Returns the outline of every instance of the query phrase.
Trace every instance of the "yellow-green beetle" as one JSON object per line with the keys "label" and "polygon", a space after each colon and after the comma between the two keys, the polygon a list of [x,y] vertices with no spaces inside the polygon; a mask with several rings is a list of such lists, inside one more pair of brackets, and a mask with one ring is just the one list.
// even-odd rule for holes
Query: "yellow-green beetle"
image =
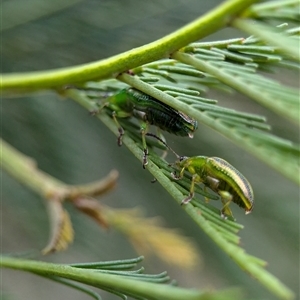
{"label": "yellow-green beetle", "polygon": [[245,213],[248,214],[252,211],[254,202],[254,196],[252,188],[250,184],[243,174],[242,174],[225,160],[217,157],[211,157],[201,156],[189,157],[181,156],[175,164],[180,170],[179,175],[178,176],[172,173],[173,178],[177,180],[182,178],[186,169],[192,176],[192,179],[189,196],[182,201],[182,205],[187,203],[194,197],[194,187],[195,183],[203,183],[204,185],[220,195],[223,205],[221,212],[223,216],[226,215],[233,216],[229,206],[232,201],[245,210]]}

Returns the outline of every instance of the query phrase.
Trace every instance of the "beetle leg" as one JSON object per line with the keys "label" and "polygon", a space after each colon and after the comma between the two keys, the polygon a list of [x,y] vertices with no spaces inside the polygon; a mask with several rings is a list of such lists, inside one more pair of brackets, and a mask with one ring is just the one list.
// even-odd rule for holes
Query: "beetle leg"
{"label": "beetle leg", "polygon": [[114,110],[112,113],[112,117],[118,128],[119,135],[117,140],[118,146],[121,146],[122,144],[122,137],[124,134],[124,130],[119,123],[116,116],[116,112]]}
{"label": "beetle leg", "polygon": [[103,104],[99,106],[99,108],[94,110],[89,113],[93,116],[94,116],[100,113],[103,109],[109,105],[109,104],[110,103],[107,102],[103,103]]}
{"label": "beetle leg", "polygon": [[[157,127],[157,136],[164,142],[160,142],[160,144],[165,146],[166,144],[166,140],[162,133],[161,134],[161,130]],[[166,147],[164,151],[163,149],[163,152],[161,156],[162,159],[165,159],[168,153],[168,149]]]}
{"label": "beetle leg", "polygon": [[229,192],[225,191],[219,191],[219,195],[221,196],[221,200],[223,204],[223,206],[221,212],[221,216],[224,218],[226,218],[226,216],[230,216],[233,217],[232,211],[230,210],[229,205],[231,202],[233,197]]}
{"label": "beetle leg", "polygon": [[148,125],[145,121],[143,124],[142,122],[141,129],[142,138],[143,150],[144,154],[143,155],[143,167],[145,170],[145,167],[148,163],[147,157],[149,153],[147,146],[146,139],[145,137],[148,130]]}
{"label": "beetle leg", "polygon": [[145,166],[149,163],[148,162],[147,158],[149,154],[148,149],[147,147],[145,150],[144,148],[143,161],[143,167],[145,170]]}
{"label": "beetle leg", "polygon": [[[218,193],[219,192],[218,187],[220,183],[220,181],[219,180],[215,178],[210,176],[206,176],[205,179],[204,191],[206,192],[206,186],[207,186],[212,190]],[[209,198],[205,197],[205,202],[207,203],[209,202]]]}
{"label": "beetle leg", "polygon": [[[174,172],[172,172],[170,173],[171,177],[175,180],[179,180],[180,179],[179,175],[178,177],[175,170]],[[169,166],[172,166],[170,163]]]}
{"label": "beetle leg", "polygon": [[171,175],[174,180],[181,180],[179,179],[183,178],[183,174],[184,174],[185,167],[183,167],[180,172],[178,176],[176,173],[176,171],[172,172]]}
{"label": "beetle leg", "polygon": [[190,202],[194,196],[194,192],[195,180],[196,182],[199,176],[196,174],[194,174],[191,181],[190,192],[187,198],[184,199],[181,203],[181,205],[186,204]]}
{"label": "beetle leg", "polygon": [[220,183],[220,180],[216,178],[210,176],[206,176],[205,179],[207,185],[208,183],[209,188],[216,192],[218,192],[218,187]]}

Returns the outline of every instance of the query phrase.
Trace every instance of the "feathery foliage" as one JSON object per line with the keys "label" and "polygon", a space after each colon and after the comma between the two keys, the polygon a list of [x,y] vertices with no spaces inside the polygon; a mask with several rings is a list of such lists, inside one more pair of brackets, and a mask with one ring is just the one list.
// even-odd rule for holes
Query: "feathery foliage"
{"label": "feathery foliage", "polygon": [[[247,96],[292,123],[299,124],[299,92],[297,88],[273,79],[267,75],[289,69],[299,70],[299,12],[300,6],[298,1],[272,1],[251,6],[255,1],[231,0],[174,33],[155,42],[98,62],[60,70],[16,74],[2,75],[1,89],[4,94],[15,94],[39,90],[52,89],[64,96],[72,99],[91,112],[98,109],[99,99],[118,92],[122,88],[131,86],[196,119],[199,123],[209,127],[259,159],[295,183],[300,184],[299,171],[299,144],[272,134],[264,116],[226,108],[219,105],[217,100],[206,96],[207,92],[215,89],[228,94],[236,91]],[[83,265],[61,266],[2,257],[1,266],[28,271],[84,291],[96,299],[102,299],[99,295],[71,281],[75,280],[114,293],[124,299],[128,296],[139,299],[230,299],[235,291],[228,291],[211,294],[164,285],[163,288],[156,283],[165,282],[168,278],[165,273],[157,276],[140,275],[140,271],[124,271],[108,268],[109,263],[104,263],[106,271],[99,271],[98,265]],[[189,216],[209,238],[241,268],[255,278],[273,294],[282,299],[293,299],[293,292],[265,269],[266,262],[247,253],[240,245],[239,231],[244,226],[231,219],[223,219],[215,207],[201,200],[201,196],[216,200],[217,196],[197,186],[196,190],[197,196],[183,208]],[[163,159],[156,154],[155,148],[162,148],[159,143],[148,140],[150,151],[147,169],[174,199],[179,205],[189,191],[191,178],[187,175],[182,180],[174,182],[170,173],[175,170]],[[124,145],[141,161],[143,156],[141,138],[136,123],[124,119],[119,121],[126,133],[123,138]],[[252,36],[212,42],[201,42],[200,39],[228,25],[241,30]],[[24,180],[14,174],[16,165],[2,161],[1,166],[23,183],[38,192],[27,176]],[[116,125],[106,113],[100,113],[96,116],[113,132],[118,135]],[[134,267],[138,260],[117,262],[110,265]],[[65,248],[72,238],[68,233],[61,248]],[[79,89],[65,88],[68,84],[80,87]],[[121,227],[132,238],[131,226],[127,231]],[[69,221],[68,232],[73,231]],[[107,221],[109,213],[104,218],[103,224]],[[69,197],[60,198],[62,202]],[[85,271],[85,267],[94,271]],[[59,208],[64,213],[60,202]],[[113,217],[109,220],[113,225]],[[62,219],[52,221],[58,223]]]}

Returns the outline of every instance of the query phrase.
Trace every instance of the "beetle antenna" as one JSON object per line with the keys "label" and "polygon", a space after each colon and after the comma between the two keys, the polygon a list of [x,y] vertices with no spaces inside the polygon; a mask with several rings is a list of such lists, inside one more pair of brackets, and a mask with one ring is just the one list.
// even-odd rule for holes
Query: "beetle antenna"
{"label": "beetle antenna", "polygon": [[171,150],[171,153],[172,151],[174,155],[179,159],[182,157],[178,155],[170,146],[166,144],[166,142],[156,135],[152,133],[146,133],[146,136],[148,136],[156,138],[158,140],[170,150]]}

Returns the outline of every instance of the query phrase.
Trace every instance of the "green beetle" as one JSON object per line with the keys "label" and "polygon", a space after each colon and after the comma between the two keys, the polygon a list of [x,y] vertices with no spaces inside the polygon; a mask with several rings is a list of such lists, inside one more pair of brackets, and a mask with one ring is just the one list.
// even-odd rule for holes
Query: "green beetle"
{"label": "green beetle", "polygon": [[177,180],[182,178],[186,169],[192,176],[192,179],[189,196],[182,201],[182,205],[188,203],[194,196],[194,187],[195,183],[203,183],[204,185],[220,195],[223,205],[221,212],[222,216],[226,215],[233,216],[229,206],[232,201],[245,210],[245,213],[248,214],[252,211],[254,202],[254,196],[252,188],[248,180],[235,168],[225,160],[217,157],[210,157],[202,156],[188,157],[182,156],[175,164],[180,170],[179,175],[172,173],[173,178]]}
{"label": "green beetle", "polygon": [[251,213],[254,203],[254,196],[252,188],[248,180],[235,168],[225,160],[217,157],[197,156],[192,157],[180,156],[160,138],[150,132],[145,135],[156,138],[170,150],[171,150],[178,159],[173,165],[179,169],[179,176],[175,172],[171,174],[174,180],[179,180],[184,177],[184,172],[187,171],[192,175],[192,178],[189,195],[180,204],[186,204],[191,201],[194,196],[195,183],[202,183],[213,191],[220,195],[223,206],[221,213],[222,216],[228,215],[229,216],[233,216],[229,206],[232,201],[245,210],[246,215],[247,214]]}
{"label": "green beetle", "polygon": [[116,118],[126,118],[135,117],[141,121],[141,129],[143,146],[144,150],[143,167],[147,164],[147,159],[148,151],[145,136],[148,130],[149,125],[153,125],[164,131],[180,136],[192,138],[194,133],[198,126],[197,121],[150,96],[134,88],[126,88],[114,95],[108,97],[102,107],[106,109],[113,118],[118,127],[119,134],[118,141],[118,145],[122,145],[122,136],[124,135],[124,131]]}

